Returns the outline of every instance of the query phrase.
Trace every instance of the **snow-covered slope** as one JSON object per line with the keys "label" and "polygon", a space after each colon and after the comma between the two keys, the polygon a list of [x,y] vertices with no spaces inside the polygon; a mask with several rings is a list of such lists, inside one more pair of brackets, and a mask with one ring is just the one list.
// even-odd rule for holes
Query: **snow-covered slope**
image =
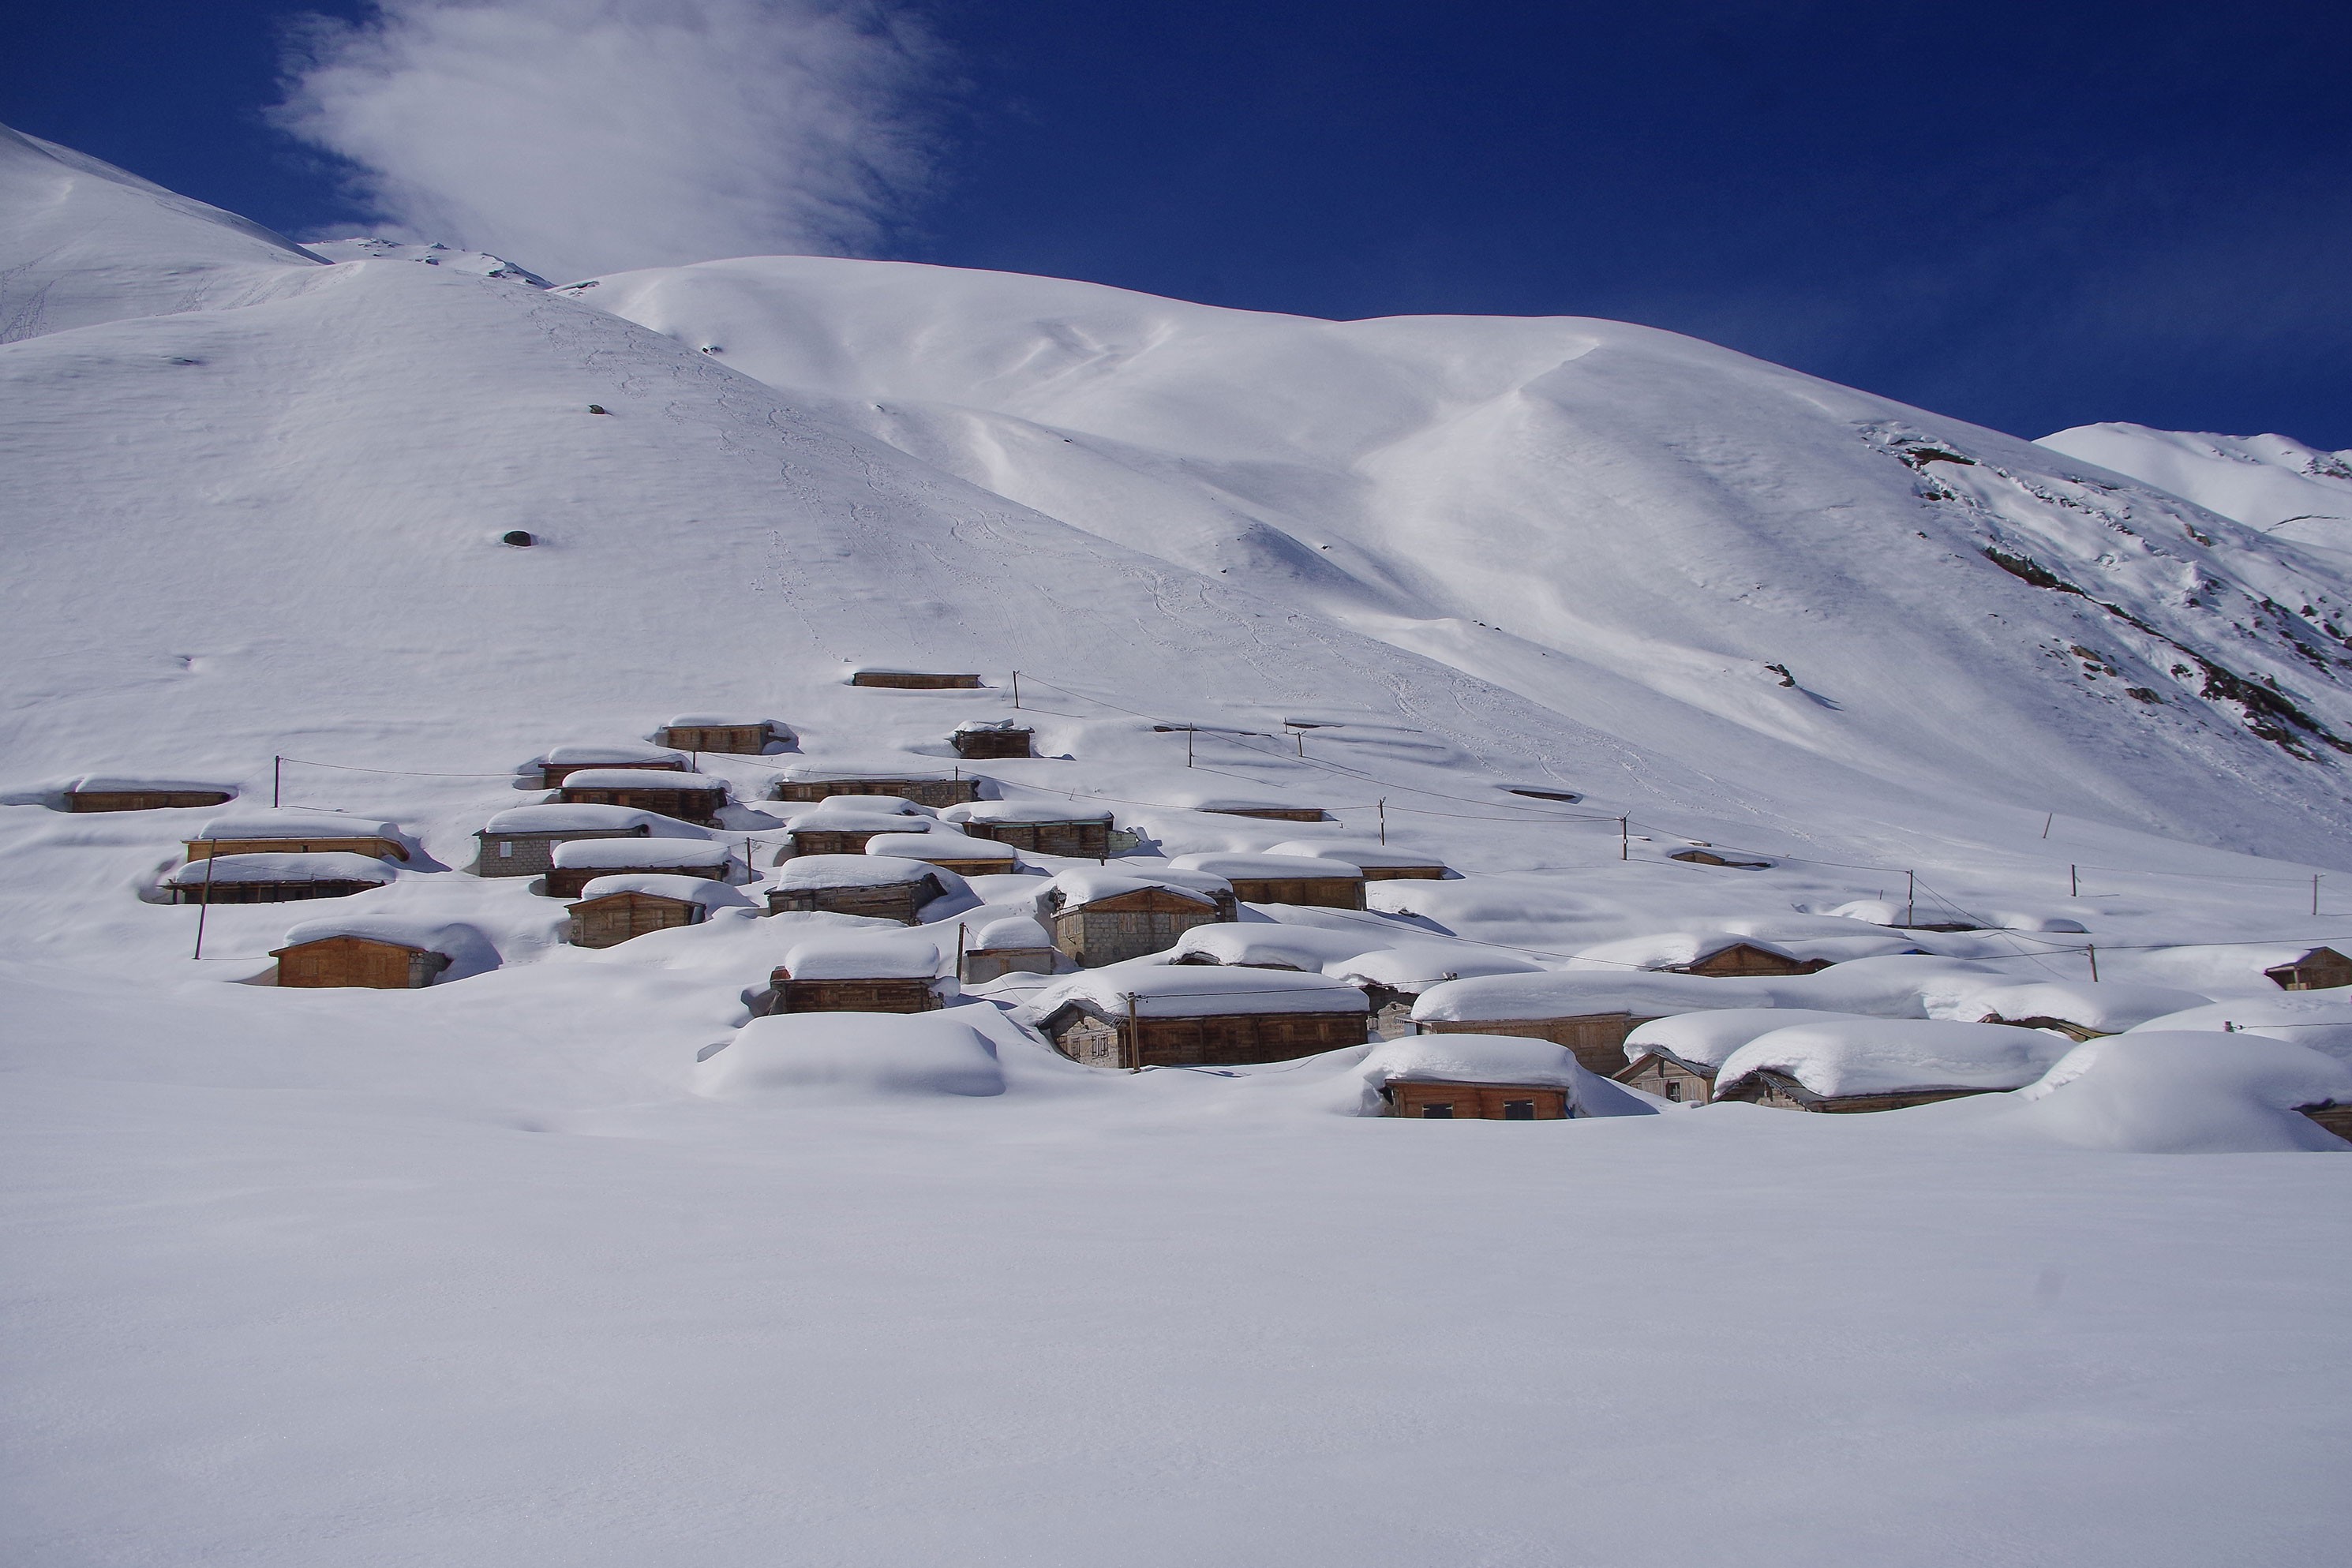
{"label": "snow-covered slope", "polygon": [[2276,538],[2352,551],[2352,453],[2322,452],[2276,434],[2241,437],[2201,433],[2159,431],[2123,422],[2074,427],[2042,438],[2039,444],[2163,488]]}
{"label": "snow-covered slope", "polygon": [[1815,795],[1847,768],[1926,792],[2106,812],[2198,837],[2213,831],[2217,786],[2335,839],[2343,802],[2336,737],[2352,736],[2340,564],[2064,455],[1666,333],[1603,321],[1419,318],[1341,323],[1223,310],[1051,279],[817,258],[757,258],[622,275],[565,289],[783,390],[812,408],[1066,522],[1194,571],[1278,591],[1289,603],[1507,687],[1648,752],[1707,768],[1728,793],[1790,784]]}

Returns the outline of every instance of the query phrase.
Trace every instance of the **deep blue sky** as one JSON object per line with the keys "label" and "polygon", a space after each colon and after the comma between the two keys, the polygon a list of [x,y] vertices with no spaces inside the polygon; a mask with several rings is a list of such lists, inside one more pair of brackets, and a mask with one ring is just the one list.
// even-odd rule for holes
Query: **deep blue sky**
{"label": "deep blue sky", "polygon": [[[1991,5],[1916,8],[1876,4],[1391,5],[1376,0],[1125,5],[1092,0],[942,0],[933,10],[967,80],[940,188],[897,253],[916,259],[1073,277],[1218,304],[1344,318],[1412,312],[1605,315],[1688,331],[1829,377],[2030,436],[2100,418],[2245,434],[2273,429],[2326,447],[2352,447],[2352,4]],[[0,69],[0,118],[291,233],[345,220],[331,171],[267,128],[281,24],[303,9],[352,16],[354,4],[83,0],[15,13]]]}

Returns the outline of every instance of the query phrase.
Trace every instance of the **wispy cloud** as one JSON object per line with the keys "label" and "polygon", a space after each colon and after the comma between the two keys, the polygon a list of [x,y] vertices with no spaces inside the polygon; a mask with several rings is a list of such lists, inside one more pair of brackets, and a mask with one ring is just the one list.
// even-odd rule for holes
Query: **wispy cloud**
{"label": "wispy cloud", "polygon": [[310,17],[295,35],[276,121],[285,131],[350,162],[354,195],[394,236],[490,250],[558,278],[748,254],[870,254],[931,174],[931,104],[944,77],[940,48],[915,12],[895,0],[382,0],[357,24]]}

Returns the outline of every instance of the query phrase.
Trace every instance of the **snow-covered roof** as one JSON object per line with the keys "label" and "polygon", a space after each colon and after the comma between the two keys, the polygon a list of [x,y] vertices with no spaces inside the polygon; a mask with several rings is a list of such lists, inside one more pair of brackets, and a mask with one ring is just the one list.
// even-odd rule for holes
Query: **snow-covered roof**
{"label": "snow-covered roof", "polygon": [[724,780],[698,773],[623,768],[585,768],[564,777],[562,789],[610,789],[688,790],[722,793],[729,788]]}
{"label": "snow-covered roof", "polygon": [[960,833],[943,831],[929,832],[880,832],[866,841],[866,852],[870,855],[935,861],[980,862],[1003,862],[1016,859],[1015,852],[1009,846],[992,841],[971,839]]}
{"label": "snow-covered roof", "polygon": [[2352,1104],[2352,1067],[2300,1043],[2252,1034],[2150,1030],[2097,1039],[2074,1047],[2036,1082],[2021,1089],[2003,1123],[2082,1147],[2149,1153],[2252,1152],[2344,1149],[2344,1142],[2296,1112],[2313,1104]]}
{"label": "snow-covered roof", "polygon": [[394,880],[397,873],[383,860],[348,852],[269,852],[210,857],[187,863],[174,871],[169,880],[175,886],[283,882],[362,881],[381,884]]}
{"label": "snow-covered roof", "polygon": [[786,890],[897,885],[932,877],[951,892],[962,890],[955,875],[922,862],[897,857],[854,854],[819,854],[794,856],[778,865],[775,886]]}
{"label": "snow-covered roof", "polygon": [[1787,1074],[1817,1095],[1837,1096],[1956,1088],[2010,1090],[2032,1082],[2074,1047],[2064,1037],[2042,1030],[1941,1019],[1900,1019],[1852,1018],[1789,1026],[1759,1036],[1731,1052],[1717,1071],[1718,1097],[1748,1074],[1768,1070]]}
{"label": "snow-covered roof", "polygon": [[2126,1033],[2194,1031],[2251,1032],[2297,1043],[2352,1062],[2352,989],[2294,992],[2280,991],[2269,996],[2237,997],[2155,1018],[2122,1032]]}
{"label": "snow-covered roof", "polygon": [[1364,1012],[1367,1000],[1358,988],[1320,976],[1277,970],[1170,965],[1131,960],[1083,972],[1040,990],[1021,1010],[1021,1016],[1038,1021],[1073,1003],[1106,1018],[1125,1017],[1131,994],[1138,1016],[1158,1018],[1277,1012]]}
{"label": "snow-covered roof", "polygon": [[680,875],[637,873],[600,876],[587,883],[579,896],[582,903],[625,893],[636,893],[698,904],[707,909],[754,906],[740,888],[709,879]]}
{"label": "snow-covered roof", "polygon": [[340,813],[297,808],[253,808],[209,819],[191,835],[193,840],[375,838],[396,840],[400,831],[394,823]]}
{"label": "snow-covered roof", "polygon": [[728,865],[733,852],[727,843],[706,839],[633,838],[573,840],[558,843],[553,849],[552,862],[559,869],[631,868],[690,866],[709,867]]}
{"label": "snow-covered roof", "polygon": [[1993,987],[1971,994],[1948,1015],[1979,1021],[1995,1016],[2011,1022],[2042,1017],[2065,1021],[2099,1033],[2116,1033],[2167,1015],[2203,1006],[2211,999],[2199,992],[2126,981],[2044,981]]}
{"label": "snow-covered roof", "polygon": [[[1803,961],[1790,943],[1769,941],[1727,930],[1656,932],[1604,942],[1579,950],[1566,967],[1609,967],[1652,970],[1686,967],[1730,948],[1744,946],[1794,961]],[[1874,939],[1880,952],[1901,952],[1906,945],[1894,938]]]}
{"label": "snow-covered roof", "polygon": [[688,757],[679,751],[639,742],[622,741],[607,743],[569,744],[551,748],[541,759],[542,764],[560,766],[635,763],[664,763],[682,768],[689,762]]}
{"label": "snow-covered roof", "polygon": [[1176,960],[1192,958],[1227,966],[1276,966],[1310,973],[1325,973],[1329,963],[1350,959],[1386,942],[1387,932],[1369,926],[1353,932],[1277,923],[1215,923],[1193,927],[1182,934],[1170,956]]}
{"label": "snow-covered roof", "polygon": [[791,978],[803,980],[868,978],[931,978],[937,975],[941,962],[939,948],[929,940],[909,936],[831,936],[801,941],[787,951],[782,965]]}
{"label": "snow-covered roof", "polygon": [[764,727],[782,733],[786,727],[777,721],[763,717],[719,713],[688,713],[667,719],[665,727]]}
{"label": "snow-covered roof", "polygon": [[994,732],[1010,732],[1028,730],[1031,727],[1018,720],[1005,718],[991,720],[965,720],[956,727],[955,733]]}
{"label": "snow-covered roof", "polygon": [[1051,935],[1035,919],[1024,916],[1007,916],[992,920],[977,927],[970,940],[974,949],[1034,949],[1053,946]]}
{"label": "snow-covered roof", "polygon": [[1264,852],[1269,855],[1328,859],[1343,862],[1360,868],[1415,867],[1442,866],[1444,859],[1436,853],[1376,844],[1344,841],[1295,840],[1275,844]]}
{"label": "snow-covered roof", "polygon": [[1295,799],[1223,794],[1178,789],[1168,792],[1168,803],[1178,808],[1210,812],[1259,810],[1315,810],[1322,809],[1317,802]]}
{"label": "snow-covered roof", "polygon": [[238,787],[229,784],[151,778],[92,774],[76,779],[65,787],[68,793],[171,792],[212,792],[236,795]]}
{"label": "snow-covered roof", "polygon": [[1419,1081],[1542,1085],[1573,1089],[1580,1068],[1569,1049],[1546,1040],[1472,1033],[1443,1033],[1402,1037],[1378,1044],[1365,1061],[1364,1069],[1376,1082]]}
{"label": "snow-covered roof", "polygon": [[[348,936],[443,954],[452,961],[440,978],[452,980],[499,967],[499,956],[494,943],[483,930],[467,922],[419,915],[355,909],[346,913],[329,915],[298,923],[287,931],[280,946],[293,946],[334,937]],[[373,892],[350,901],[355,904],[387,896]]]}
{"label": "snow-covered roof", "polygon": [[1341,860],[1303,856],[1223,852],[1213,852],[1179,855],[1171,861],[1171,869],[1203,872],[1227,880],[1316,879],[1361,880],[1361,867]]}
{"label": "snow-covered roof", "polygon": [[1111,811],[1091,810],[1075,803],[1032,800],[969,802],[944,808],[939,815],[948,821],[1017,822],[1021,823],[1108,822],[1113,819]]}
{"label": "snow-covered roof", "polygon": [[1746,977],[1710,977],[1618,969],[1595,969],[1484,976],[1444,982],[1422,991],[1412,1012],[1415,1020],[1467,1022],[1612,1014],[1659,1017],[1705,1009],[1771,1006],[1776,999],[1770,988]]}
{"label": "snow-covered roof", "polygon": [[1375,984],[1414,995],[1451,979],[1493,975],[1544,973],[1540,965],[1507,953],[1443,941],[1406,941],[1368,951],[1349,959],[1326,963],[1324,973],[1352,983]]}
{"label": "snow-covered roof", "polygon": [[[1192,885],[1193,878],[1181,873],[1171,878],[1153,867],[1129,871],[1081,866],[1066,868],[1057,873],[1041,888],[1041,896],[1058,893],[1065,910],[1155,887],[1208,905],[1215,904],[1213,890]],[[1217,877],[1217,889],[1230,891],[1229,885]]]}
{"label": "snow-covered roof", "polygon": [[652,833],[699,834],[701,831],[670,818],[635,809],[605,804],[555,802],[511,808],[494,814],[480,831],[487,834],[509,833],[519,835],[578,831],[624,831],[643,827]]}
{"label": "snow-covered roof", "polygon": [[877,780],[927,782],[946,782],[957,776],[950,772],[897,766],[884,768],[858,767],[813,762],[787,765],[777,771],[781,780],[793,782],[865,781]]}
{"label": "snow-covered roof", "polygon": [[1652,1019],[1633,1030],[1624,1042],[1624,1051],[1629,1062],[1650,1050],[1661,1051],[1692,1065],[1712,1071],[1738,1049],[1767,1033],[1798,1024],[1843,1021],[1857,1015],[1828,1010],[1759,1007],[1692,1012]]}
{"label": "snow-covered roof", "polygon": [[832,796],[787,815],[787,823],[794,829],[853,828],[869,821],[913,818],[929,821],[936,813],[899,796],[873,795],[869,796]]}
{"label": "snow-covered roof", "polygon": [[916,1014],[833,1012],[781,1014],[753,1019],[719,1051],[694,1070],[696,1092],[716,1098],[781,1103],[886,1102],[920,1096],[993,1096],[1005,1092],[1006,1080],[989,1040],[959,1014],[969,1009]]}

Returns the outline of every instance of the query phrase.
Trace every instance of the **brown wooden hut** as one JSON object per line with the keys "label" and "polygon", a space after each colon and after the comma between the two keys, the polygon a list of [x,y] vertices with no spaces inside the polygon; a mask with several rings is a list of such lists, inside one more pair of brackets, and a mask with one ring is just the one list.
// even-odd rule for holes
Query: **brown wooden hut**
{"label": "brown wooden hut", "polygon": [[1618,1082],[1671,1102],[1704,1103],[1713,1097],[1715,1078],[1712,1071],[1656,1047],[1649,1047],[1615,1075]]}
{"label": "brown wooden hut", "polygon": [[662,769],[631,768],[585,768],[572,771],[560,787],[559,797],[565,803],[604,804],[645,810],[702,825],[716,825],[717,812],[728,799],[725,782],[700,775]]}
{"label": "brown wooden hut", "polygon": [[1063,1054],[1085,1064],[1136,1070],[1155,1066],[1233,1066],[1286,1061],[1364,1043],[1368,1036],[1364,998],[1355,988],[1314,976],[1275,970],[1173,967],[1128,969],[1092,977],[1098,984],[1072,983],[1041,997],[1036,1026]]}
{"label": "brown wooden hut", "polygon": [[1899,1109],[1998,1091],[1990,1088],[1940,1086],[1884,1092],[1823,1095],[1808,1089],[1792,1075],[1769,1069],[1753,1071],[1715,1093],[1715,1099],[1743,1102],[1768,1107],[1825,1113],[1863,1113]]}
{"label": "brown wooden hut", "polygon": [[922,861],[967,877],[1011,874],[1019,868],[1018,855],[1011,847],[954,832],[943,831],[903,831],[877,834],[867,841],[865,853]]}
{"label": "brown wooden hut", "polygon": [[1417,1019],[1414,1027],[1422,1033],[1478,1033],[1545,1040],[1567,1048],[1586,1070],[1609,1077],[1624,1067],[1624,1039],[1633,1029],[1653,1019],[1622,1012],[1543,1018],[1451,1020]]}
{"label": "brown wooden hut", "polygon": [[2324,1102],[2295,1107],[2299,1113],[2336,1136],[2352,1140],[2352,1103]]}
{"label": "brown wooden hut", "polygon": [[1707,848],[1693,848],[1671,853],[1667,858],[1681,862],[1734,869],[1759,870],[1770,868],[1770,862],[1767,861],[1730,857]]}
{"label": "brown wooden hut", "polygon": [[967,836],[1001,843],[1013,849],[1065,858],[1107,860],[1113,818],[1108,811],[1096,815],[1072,811],[1049,817],[998,817],[969,816],[957,824]]}
{"label": "brown wooden hut", "polygon": [[974,689],[982,686],[981,676],[975,673],[932,673],[876,668],[856,670],[849,681],[853,686],[910,690]]}
{"label": "brown wooden hut", "polygon": [[996,723],[976,722],[961,727],[951,734],[950,744],[961,760],[1033,758],[1034,730],[1004,721]]}
{"label": "brown wooden hut", "polygon": [[597,948],[608,947],[651,932],[703,924],[713,906],[750,907],[750,900],[732,888],[687,876],[656,873],[613,875],[598,878],[583,890],[587,895],[570,907],[569,942],[575,946]]}
{"label": "brown wooden hut", "polygon": [[1186,930],[1231,917],[1213,894],[1196,889],[1174,887],[1129,877],[1103,875],[1074,880],[1067,872],[1056,877],[1041,897],[1041,909],[1057,949],[1081,967],[1091,968],[1162,952],[1173,946]]}
{"label": "brown wooden hut", "polygon": [[773,969],[764,1011],[771,1013],[835,1011],[911,1013],[936,1009],[943,1004],[936,977],[940,960],[937,949],[901,938],[887,943],[845,937],[806,941],[787,953],[785,964]]}
{"label": "brown wooden hut", "polygon": [[1392,1079],[1381,1091],[1390,1116],[1426,1119],[1564,1120],[1572,1114],[1567,1090],[1538,1085],[1488,1084]]}
{"label": "brown wooden hut", "polygon": [[1360,910],[1366,908],[1362,870],[1346,862],[1296,856],[1219,853],[1180,855],[1171,863],[1175,868],[1204,873],[1223,878],[1232,887],[1235,897],[1241,901]]}
{"label": "brown wooden hut", "polygon": [[2283,989],[2294,991],[2338,988],[2352,985],[2352,961],[2331,947],[2322,946],[2312,949],[2293,961],[2265,969],[2263,974]]}
{"label": "brown wooden hut", "polygon": [[1451,874],[1448,866],[1424,852],[1378,845],[1298,839],[1279,843],[1264,852],[1269,855],[1294,856],[1336,860],[1358,866],[1366,883],[1385,880],[1443,880]]}
{"label": "brown wooden hut", "polygon": [[1768,945],[1744,941],[1728,944],[1686,965],[1668,967],[1664,972],[1712,977],[1780,977],[1812,974],[1832,967],[1828,959],[1802,959]]}
{"label": "brown wooden hut", "polygon": [[1232,815],[1263,820],[1301,822],[1318,822],[1331,820],[1322,808],[1263,805],[1209,805],[1198,809],[1208,813]]}
{"label": "brown wooden hut", "polygon": [[887,834],[899,835],[910,831],[910,819],[877,819],[871,826],[835,826],[795,828],[789,834],[792,856],[861,855],[872,839]]}
{"label": "brown wooden hut", "polygon": [[408,852],[393,824],[329,812],[272,808],[218,818],[203,825],[194,837],[185,841],[186,858],[193,862],[216,855],[349,853],[377,860],[407,860]]}
{"label": "brown wooden hut", "polygon": [[541,762],[543,788],[561,789],[572,776],[583,771],[625,769],[679,772],[688,771],[688,758],[673,750],[635,744],[617,744],[607,746],[564,746],[551,749]]}
{"label": "brown wooden hut", "polygon": [[771,720],[746,721],[707,716],[685,716],[672,720],[659,731],[659,743],[664,747],[688,752],[762,756],[771,744],[792,737]]}
{"label": "brown wooden hut", "polygon": [[648,838],[612,841],[575,841],[556,847],[553,864],[545,875],[544,892],[551,897],[576,897],[599,878],[626,874],[675,876],[724,883],[732,873],[733,859],[728,844],[707,840]]}
{"label": "brown wooden hut", "polygon": [[816,802],[840,796],[895,796],[935,810],[978,800],[980,779],[961,778],[945,779],[877,775],[866,776],[806,772],[779,779],[770,798],[781,801]]}
{"label": "brown wooden hut", "polygon": [[270,952],[278,961],[276,983],[282,987],[309,988],[420,988],[429,985],[453,961],[446,954],[391,941],[339,934],[295,944]]}
{"label": "brown wooden hut", "polygon": [[655,820],[652,814],[598,805],[558,804],[515,808],[493,816],[482,830],[477,831],[478,852],[473,871],[483,877],[525,877],[543,875],[553,869],[555,849],[565,842],[651,836]]}
{"label": "brown wooden hut", "polygon": [[208,808],[224,804],[236,798],[235,789],[202,785],[162,782],[147,783],[126,779],[90,778],[78,780],[64,791],[65,809],[69,812],[85,813]]}
{"label": "brown wooden hut", "polygon": [[821,912],[892,920],[909,925],[919,924],[921,907],[949,894],[948,879],[936,867],[892,857],[840,854],[800,857],[786,862],[779,870],[777,884],[764,891],[770,914]]}
{"label": "brown wooden hut", "polygon": [[387,884],[394,874],[382,861],[350,853],[217,856],[190,862],[177,871],[166,884],[174,904],[222,905],[307,901],[351,896]]}

